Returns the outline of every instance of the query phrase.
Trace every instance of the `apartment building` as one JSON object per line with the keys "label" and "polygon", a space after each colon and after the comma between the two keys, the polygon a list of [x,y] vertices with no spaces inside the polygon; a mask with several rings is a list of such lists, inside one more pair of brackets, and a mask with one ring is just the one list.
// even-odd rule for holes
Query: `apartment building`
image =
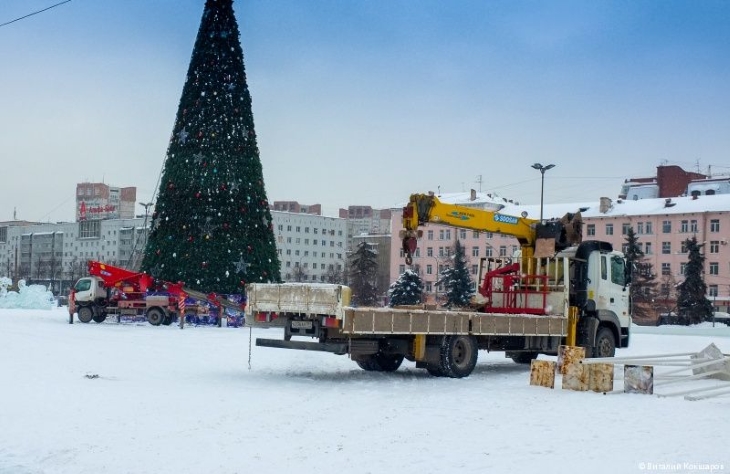
{"label": "apartment building", "polygon": [[345,269],[346,259],[346,219],[313,214],[275,211],[271,211],[278,255],[281,263],[281,278],[285,281],[334,282],[342,282],[342,273]]}

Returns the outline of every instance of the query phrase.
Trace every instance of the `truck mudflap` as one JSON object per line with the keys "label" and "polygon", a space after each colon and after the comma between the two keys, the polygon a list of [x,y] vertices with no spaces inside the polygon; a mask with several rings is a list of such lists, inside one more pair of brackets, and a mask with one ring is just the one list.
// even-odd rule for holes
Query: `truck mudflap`
{"label": "truck mudflap", "polygon": [[268,339],[256,338],[256,346],[265,347],[315,351],[324,352],[328,352],[340,355],[348,353],[348,342],[319,342],[282,340],[278,339]]}

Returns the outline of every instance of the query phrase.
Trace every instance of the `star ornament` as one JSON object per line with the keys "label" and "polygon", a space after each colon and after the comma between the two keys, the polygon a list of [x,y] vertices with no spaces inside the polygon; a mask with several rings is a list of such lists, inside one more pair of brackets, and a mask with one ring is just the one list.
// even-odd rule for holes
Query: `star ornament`
{"label": "star ornament", "polygon": [[193,155],[193,156],[195,163],[199,165],[203,162],[204,158],[204,155],[200,152],[197,153]]}
{"label": "star ornament", "polygon": [[201,224],[200,226],[201,232],[201,236],[206,237],[210,236],[213,232],[217,226],[218,225],[215,225],[211,222],[212,218],[210,217],[206,217],[205,223]]}
{"label": "star ornament", "polygon": [[248,269],[248,268],[251,264],[244,261],[242,256],[240,257],[238,261],[232,262],[235,266],[236,270],[237,273],[241,273],[246,274]]}
{"label": "star ornament", "polygon": [[178,142],[181,144],[185,144],[187,140],[187,138],[189,134],[186,130],[185,126],[177,135],[178,137]]}

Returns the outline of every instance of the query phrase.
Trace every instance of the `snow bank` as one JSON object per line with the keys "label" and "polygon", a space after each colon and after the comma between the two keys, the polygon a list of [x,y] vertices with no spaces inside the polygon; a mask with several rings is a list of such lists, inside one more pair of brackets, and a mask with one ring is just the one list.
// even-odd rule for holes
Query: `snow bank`
{"label": "snow bank", "polygon": [[9,291],[9,289],[12,285],[11,279],[7,277],[0,277],[0,308],[9,309],[51,309],[54,304],[53,294],[43,285],[26,285],[25,279],[18,282],[19,292]]}

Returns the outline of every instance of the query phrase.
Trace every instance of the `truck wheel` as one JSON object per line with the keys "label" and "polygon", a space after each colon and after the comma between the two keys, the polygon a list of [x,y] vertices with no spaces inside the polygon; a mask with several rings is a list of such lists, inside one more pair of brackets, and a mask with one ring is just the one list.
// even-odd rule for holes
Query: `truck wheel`
{"label": "truck wheel", "polygon": [[538,352],[521,352],[512,355],[511,358],[513,361],[519,364],[530,364],[532,360],[538,357]]}
{"label": "truck wheel", "polygon": [[93,321],[97,323],[101,323],[105,321],[107,315],[105,313],[101,313],[93,316]]}
{"label": "truck wheel", "polygon": [[148,310],[146,315],[148,322],[154,326],[159,326],[164,320],[165,316],[162,310],[158,308],[152,308]]}
{"label": "truck wheel", "polygon": [[378,351],[378,353],[367,356],[360,360],[355,361],[359,367],[366,371],[389,372],[396,371],[402,363],[404,356],[402,355],[396,355],[384,354]]}
{"label": "truck wheel", "polygon": [[473,336],[463,335],[455,335],[453,336],[445,336],[442,343],[440,357],[440,369],[445,376],[453,378],[461,378],[470,375],[476,364],[477,360],[478,346],[476,340]]}
{"label": "truck wheel", "polygon": [[78,319],[83,323],[88,323],[92,321],[94,314],[92,308],[88,306],[80,306],[78,310]]}
{"label": "truck wheel", "polygon": [[442,377],[445,375],[441,369],[440,367],[434,366],[427,366],[426,369],[428,373],[432,376],[437,377]]}
{"label": "truck wheel", "polygon": [[172,323],[174,318],[174,314],[169,313],[164,316],[164,318],[162,324],[168,326]]}
{"label": "truck wheel", "polygon": [[613,332],[608,327],[601,327],[598,331],[596,337],[595,344],[593,348],[593,357],[598,358],[613,357],[615,354],[616,343]]}

